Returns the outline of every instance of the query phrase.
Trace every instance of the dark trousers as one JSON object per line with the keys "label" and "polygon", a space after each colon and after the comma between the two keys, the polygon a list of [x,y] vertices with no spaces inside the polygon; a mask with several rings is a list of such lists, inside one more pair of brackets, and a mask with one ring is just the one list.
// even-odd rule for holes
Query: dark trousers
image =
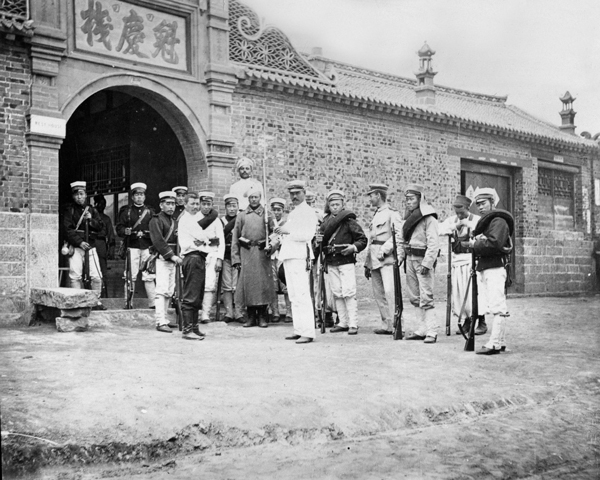
{"label": "dark trousers", "polygon": [[183,275],[182,312],[193,312],[196,314],[202,307],[205,285],[205,271],[206,255],[202,253],[194,253],[186,254],[183,260],[182,269]]}
{"label": "dark trousers", "polygon": [[107,295],[107,288],[108,268],[107,261],[108,251],[106,243],[104,239],[98,239],[95,243],[98,257],[99,261],[99,265],[102,277],[102,289],[101,296],[106,299]]}

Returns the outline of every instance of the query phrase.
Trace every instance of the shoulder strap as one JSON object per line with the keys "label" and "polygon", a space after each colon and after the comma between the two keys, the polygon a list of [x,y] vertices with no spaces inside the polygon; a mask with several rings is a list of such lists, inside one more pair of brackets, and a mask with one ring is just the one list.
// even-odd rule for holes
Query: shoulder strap
{"label": "shoulder strap", "polygon": [[[148,213],[148,209],[144,208],[144,209],[142,212],[142,213],[136,222],[131,228],[132,228],[132,230],[139,226],[147,214]],[[129,210],[129,214],[131,211],[131,207]]]}
{"label": "shoulder strap", "polygon": [[176,222],[175,220],[171,219],[171,223],[170,228],[168,232],[166,238],[165,236],[165,240],[167,243],[169,239],[173,232],[175,228]]}
{"label": "shoulder strap", "polygon": [[78,230],[83,220],[84,216],[89,209],[89,206],[86,206],[81,216],[80,217],[75,229],[76,230]]}

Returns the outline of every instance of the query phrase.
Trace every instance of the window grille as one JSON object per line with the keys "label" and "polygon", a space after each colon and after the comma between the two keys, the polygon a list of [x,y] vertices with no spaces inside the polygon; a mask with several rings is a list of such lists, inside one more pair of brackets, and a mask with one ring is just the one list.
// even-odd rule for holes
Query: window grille
{"label": "window grille", "polygon": [[540,167],[538,170],[538,205],[540,228],[549,228],[559,230],[572,230],[575,224],[574,207],[574,187],[575,175],[570,172]]}
{"label": "window grille", "polygon": [[29,20],[29,15],[28,0],[0,0],[0,17],[16,17],[25,20]]}
{"label": "window grille", "polygon": [[114,147],[82,153],[79,158],[80,172],[80,177],[87,182],[88,192],[104,194],[115,193],[127,191],[128,187],[128,173],[130,149],[128,145]]}

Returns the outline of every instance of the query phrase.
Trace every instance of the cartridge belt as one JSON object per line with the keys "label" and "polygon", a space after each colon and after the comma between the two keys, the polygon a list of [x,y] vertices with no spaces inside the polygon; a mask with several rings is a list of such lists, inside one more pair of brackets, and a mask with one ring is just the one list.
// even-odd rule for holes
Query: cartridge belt
{"label": "cartridge belt", "polygon": [[420,257],[424,257],[426,253],[427,249],[427,247],[416,247],[406,246],[405,249],[406,254],[409,255]]}

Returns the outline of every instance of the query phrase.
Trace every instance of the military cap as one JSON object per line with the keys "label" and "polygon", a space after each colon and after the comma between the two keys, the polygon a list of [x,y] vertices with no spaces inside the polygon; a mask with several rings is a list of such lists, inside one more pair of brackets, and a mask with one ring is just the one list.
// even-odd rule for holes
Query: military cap
{"label": "military cap", "polygon": [[454,201],[453,206],[460,207],[460,206],[464,206],[467,208],[471,207],[472,201],[468,196],[458,194],[460,195],[457,195]]}
{"label": "military cap", "polygon": [[373,184],[369,184],[369,188],[366,194],[367,195],[369,195],[376,192],[383,192],[387,193],[389,187],[387,185],[378,183],[371,183]]}
{"label": "military cap", "polygon": [[286,200],[282,198],[277,197],[270,199],[270,205],[272,206],[276,204],[280,204],[283,208],[286,204]]}
{"label": "military cap", "polygon": [[343,200],[345,199],[345,195],[343,191],[341,190],[335,189],[330,191],[329,191],[327,195],[327,199],[328,201],[333,200],[339,200],[339,199]]}
{"label": "military cap", "polygon": [[246,192],[245,195],[247,197],[256,194],[260,195],[262,198],[262,193],[261,184],[257,182],[253,182]]}
{"label": "military cap", "polygon": [[315,192],[308,190],[306,190],[305,195],[306,199],[309,200],[313,200],[317,197],[316,196]]}
{"label": "military cap", "polygon": [[287,183],[287,188],[290,193],[306,189],[306,182],[302,180],[294,179],[296,180],[292,180]]}
{"label": "military cap", "polygon": [[199,191],[198,194],[200,201],[206,201],[206,199],[210,199],[211,201],[214,199],[215,195],[213,192],[209,191]]}
{"label": "military cap", "polygon": [[176,193],[172,190],[168,190],[170,191],[164,191],[159,193],[159,197],[160,201],[161,201],[167,198],[171,198],[175,199],[176,197]]}
{"label": "military cap", "polygon": [[224,201],[225,205],[226,205],[233,202],[239,203],[239,200],[237,196],[233,194],[227,194],[223,196]]}
{"label": "military cap", "polygon": [[490,199],[495,207],[499,201],[499,196],[494,188],[485,187],[483,188],[477,187],[474,193],[475,202],[480,199]]}
{"label": "military cap", "polygon": [[238,170],[242,167],[244,166],[248,166],[252,169],[254,169],[254,163],[252,159],[245,157],[241,157],[236,163],[236,170]]}
{"label": "military cap", "polygon": [[408,184],[405,190],[405,195],[412,194],[417,194],[423,197],[424,191],[424,186],[420,184],[412,183],[414,184]]}
{"label": "military cap", "polygon": [[184,186],[177,186],[172,188],[172,191],[177,193],[180,190],[182,190],[187,193],[188,189],[188,187]]}
{"label": "military cap", "polygon": [[72,182],[70,185],[72,192],[75,192],[79,190],[86,190],[86,185],[87,185],[85,181],[74,181],[76,182]]}
{"label": "military cap", "polygon": [[147,185],[146,184],[141,182],[136,182],[138,183],[133,183],[130,188],[130,190],[134,193],[139,190],[143,191],[144,193],[147,189]]}

